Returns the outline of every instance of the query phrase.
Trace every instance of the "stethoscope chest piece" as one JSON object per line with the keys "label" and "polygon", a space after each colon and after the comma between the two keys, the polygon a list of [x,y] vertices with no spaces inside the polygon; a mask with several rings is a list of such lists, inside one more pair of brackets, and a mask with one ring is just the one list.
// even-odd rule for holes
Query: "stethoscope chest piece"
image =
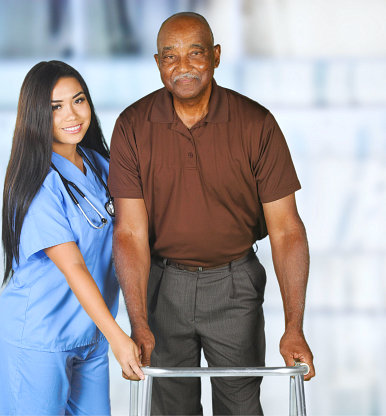
{"label": "stethoscope chest piece", "polygon": [[112,198],[109,198],[105,205],[105,208],[108,214],[112,217],[116,216],[115,215],[115,212],[114,203]]}

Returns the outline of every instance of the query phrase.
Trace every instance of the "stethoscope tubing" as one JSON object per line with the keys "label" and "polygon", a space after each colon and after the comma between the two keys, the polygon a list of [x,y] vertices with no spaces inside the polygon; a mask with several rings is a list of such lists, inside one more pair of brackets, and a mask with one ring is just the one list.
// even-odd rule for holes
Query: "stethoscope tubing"
{"label": "stethoscope tubing", "polygon": [[87,156],[79,146],[77,146],[77,150],[80,155],[85,159],[87,163],[90,167],[94,173],[98,178],[102,185],[106,191],[107,197],[108,195],[109,200],[112,200],[112,198],[109,190],[106,183],[104,181],[100,174],[93,164],[91,162]]}
{"label": "stethoscope tubing", "polygon": [[[76,206],[78,207],[87,221],[93,228],[97,229],[101,229],[106,225],[108,221],[94,205],[79,188],[76,184],[68,180],[63,176],[51,161],[51,166],[59,175],[65,187],[67,192]],[[95,225],[90,219],[84,211],[80,205],[77,199],[71,189],[70,186],[88,203],[99,216],[101,220],[101,225]],[[105,206],[107,212],[110,216],[114,216],[114,212],[112,209],[112,213],[107,210],[107,205],[113,207],[113,200],[107,186],[97,170],[88,158],[78,146],[77,148],[78,153],[84,158],[103,186],[109,199]]]}
{"label": "stethoscope tubing", "polygon": [[100,216],[102,224],[103,225],[97,226],[91,222],[91,221],[85,213],[79,203],[77,204],[76,204],[81,211],[84,216],[88,222],[92,227],[96,229],[100,229],[104,227],[106,225],[107,221],[107,220],[99,211],[88,199],[89,198],[85,197],[84,198],[97,213]]}

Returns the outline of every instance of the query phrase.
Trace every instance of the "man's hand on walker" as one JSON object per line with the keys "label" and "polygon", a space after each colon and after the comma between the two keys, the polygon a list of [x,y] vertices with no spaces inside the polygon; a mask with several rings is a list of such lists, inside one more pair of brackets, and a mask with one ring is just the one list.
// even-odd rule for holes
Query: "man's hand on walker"
{"label": "man's hand on walker", "polygon": [[153,334],[148,326],[132,326],[132,338],[136,344],[139,349],[140,353],[140,357],[142,366],[150,366],[150,362],[151,354],[155,346],[155,339]]}
{"label": "man's hand on walker", "polygon": [[284,359],[286,366],[294,366],[294,361],[299,361],[308,364],[310,369],[309,373],[304,376],[304,380],[307,381],[315,376],[315,369],[313,363],[313,355],[305,339],[303,332],[298,330],[286,330],[280,341],[280,352]]}

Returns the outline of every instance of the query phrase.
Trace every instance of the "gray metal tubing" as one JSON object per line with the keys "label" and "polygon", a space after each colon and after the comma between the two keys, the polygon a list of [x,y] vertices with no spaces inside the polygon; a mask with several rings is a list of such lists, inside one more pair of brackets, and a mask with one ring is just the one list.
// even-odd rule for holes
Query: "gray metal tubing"
{"label": "gray metal tubing", "polygon": [[141,381],[142,387],[143,385],[142,396],[141,410],[140,413],[142,415],[150,415],[151,406],[152,388],[153,377],[148,375],[142,383]]}
{"label": "gray metal tubing", "polygon": [[217,377],[251,376],[291,376],[308,374],[308,365],[300,365],[293,367],[255,367],[251,368],[245,367],[182,367],[174,368],[142,367],[144,374],[154,377],[200,377],[204,376]]}
{"label": "gray metal tubing", "polygon": [[304,391],[304,383],[303,378],[301,375],[297,375],[296,377],[295,375],[295,383],[296,399],[297,411],[297,415],[302,416],[306,416],[305,396]]}
{"label": "gray metal tubing", "polygon": [[289,416],[297,416],[296,397],[296,391],[295,378],[296,377],[292,376],[290,378],[290,382],[289,401]]}
{"label": "gray metal tubing", "polygon": [[139,387],[139,383],[134,381],[129,382],[130,388],[130,402],[129,406],[130,408],[129,415],[132,416],[138,416],[139,412],[138,405]]}
{"label": "gray metal tubing", "polygon": [[304,364],[298,364],[293,367],[257,367],[252,368],[238,367],[185,367],[171,368],[141,367],[146,376],[144,380],[139,382],[133,381],[130,382],[130,416],[146,416],[150,415],[151,406],[152,382],[154,377],[198,377],[207,376],[211,377],[258,376],[290,376],[290,407],[289,412],[290,416],[306,416],[303,376],[308,373],[309,369],[308,365]]}

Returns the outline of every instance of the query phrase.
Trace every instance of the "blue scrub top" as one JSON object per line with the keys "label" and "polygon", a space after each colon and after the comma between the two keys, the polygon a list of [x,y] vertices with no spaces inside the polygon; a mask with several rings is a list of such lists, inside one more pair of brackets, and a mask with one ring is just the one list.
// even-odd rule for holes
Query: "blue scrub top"
{"label": "blue scrub top", "polygon": [[[104,206],[108,199],[105,189],[89,166],[84,162],[87,169],[86,175],[65,158],[53,152],[52,161],[61,174],[68,180],[74,182],[105,218],[109,222],[101,229],[95,229],[89,225],[80,210],[74,203],[67,192],[57,172],[51,169],[30,206],[23,223],[20,240],[20,264],[13,263],[14,274],[0,296],[0,337],[8,342],[21,347],[53,352],[64,351],[98,342],[104,337],[84,310],[68,285],[64,276],[44,252],[45,248],[64,243],[74,241],[80,249],[88,269],[97,284],[108,307],[115,318],[117,312],[119,288],[112,263],[112,241],[113,221],[106,211]],[[81,148],[107,183],[108,163],[103,157],[93,150]],[[95,224],[101,225],[101,219],[86,201],[73,191],[80,204],[87,215]]]}

